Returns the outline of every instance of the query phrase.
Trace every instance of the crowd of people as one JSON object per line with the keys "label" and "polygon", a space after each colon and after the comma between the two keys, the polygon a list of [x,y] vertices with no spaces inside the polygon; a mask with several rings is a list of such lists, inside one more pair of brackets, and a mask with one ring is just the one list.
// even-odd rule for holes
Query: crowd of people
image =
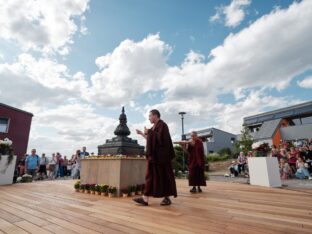
{"label": "crowd of people", "polygon": [[80,179],[81,159],[90,155],[87,151],[86,147],[82,147],[82,150],[78,150],[69,159],[66,155],[62,155],[58,152],[52,154],[49,159],[43,152],[40,157],[37,153],[36,149],[32,149],[30,154],[26,154],[19,160],[17,168],[17,177],[21,177],[25,174],[28,174],[32,176],[34,180],[40,180],[49,179],[51,180],[59,178],[67,178]]}
{"label": "crowd of people", "polygon": [[[278,147],[274,145],[272,146],[270,151],[267,156],[272,157],[276,157],[278,161],[281,179],[285,180],[290,178],[305,179],[312,179],[311,172],[312,174],[312,139],[308,140],[299,141],[294,143],[290,142],[282,142]],[[248,157],[254,157],[255,153],[251,151],[246,155],[241,151],[237,159],[233,161],[229,168],[231,178],[241,175],[248,177]]]}

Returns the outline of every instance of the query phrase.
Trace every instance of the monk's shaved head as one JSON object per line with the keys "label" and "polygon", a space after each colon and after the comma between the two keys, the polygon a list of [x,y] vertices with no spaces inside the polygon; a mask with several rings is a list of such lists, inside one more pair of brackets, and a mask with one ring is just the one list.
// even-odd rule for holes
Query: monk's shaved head
{"label": "monk's shaved head", "polygon": [[154,109],[150,111],[151,114],[157,116],[159,119],[161,117],[160,112],[156,109]]}
{"label": "monk's shaved head", "polygon": [[160,119],[160,112],[158,110],[154,109],[150,111],[149,115],[149,119],[152,124],[153,124],[157,123]]}

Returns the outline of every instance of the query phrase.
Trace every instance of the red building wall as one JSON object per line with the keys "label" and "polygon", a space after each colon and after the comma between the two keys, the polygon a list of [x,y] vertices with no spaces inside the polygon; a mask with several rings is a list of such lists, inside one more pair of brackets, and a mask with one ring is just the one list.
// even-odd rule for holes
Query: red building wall
{"label": "red building wall", "polygon": [[17,155],[18,159],[27,152],[27,149],[32,118],[33,116],[32,114],[0,103],[0,117],[9,118],[9,122],[8,133],[1,133],[0,131],[0,139],[8,138],[13,141],[13,147],[15,155]]}

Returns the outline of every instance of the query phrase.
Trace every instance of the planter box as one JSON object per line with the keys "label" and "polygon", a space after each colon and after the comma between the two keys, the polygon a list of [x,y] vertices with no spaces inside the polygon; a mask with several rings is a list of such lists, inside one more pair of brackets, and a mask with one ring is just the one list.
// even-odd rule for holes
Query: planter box
{"label": "planter box", "polygon": [[1,156],[0,165],[0,185],[12,184],[13,183],[13,179],[16,162],[17,156],[14,156],[12,161],[8,166],[7,163],[8,157],[7,155],[3,155]]}
{"label": "planter box", "polygon": [[256,185],[270,187],[281,187],[281,182],[278,163],[277,158],[273,157],[254,157],[252,158],[248,158],[248,163],[250,180],[250,184],[252,185]]}
{"label": "planter box", "polygon": [[135,159],[130,158],[122,159],[90,159],[86,158],[81,160],[81,184],[108,184],[109,186],[113,186],[117,188],[117,196],[121,196],[120,189],[126,188],[130,185],[143,184],[145,183],[146,167],[147,163],[146,159]]}

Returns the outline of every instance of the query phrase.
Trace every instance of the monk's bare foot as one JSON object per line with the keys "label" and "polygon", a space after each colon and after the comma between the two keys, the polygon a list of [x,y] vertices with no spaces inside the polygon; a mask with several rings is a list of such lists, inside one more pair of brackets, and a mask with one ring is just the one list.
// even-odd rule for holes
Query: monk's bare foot
{"label": "monk's bare foot", "polygon": [[160,204],[162,206],[167,206],[172,204],[171,200],[167,197],[166,196]]}
{"label": "monk's bare foot", "polygon": [[133,201],[136,202],[136,203],[144,206],[148,206],[148,202],[147,202],[141,197],[137,198],[134,198]]}

